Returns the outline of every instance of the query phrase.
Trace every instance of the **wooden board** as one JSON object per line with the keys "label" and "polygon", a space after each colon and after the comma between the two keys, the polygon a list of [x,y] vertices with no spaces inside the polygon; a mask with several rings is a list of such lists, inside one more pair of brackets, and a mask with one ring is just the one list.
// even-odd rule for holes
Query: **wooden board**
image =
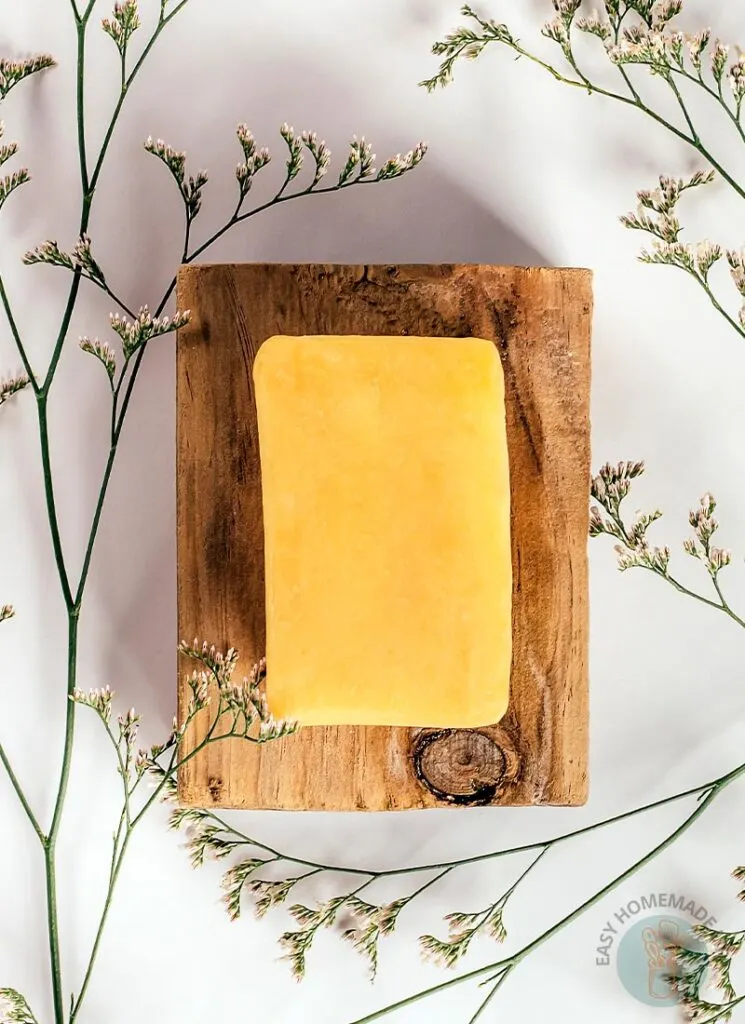
{"label": "wooden board", "polygon": [[[588,532],[591,275],[589,271],[460,265],[362,266],[251,264],[184,267],[179,276],[179,307],[192,309],[193,320],[178,338],[178,636],[206,638],[220,647],[238,647],[245,670],[264,653],[264,583],[260,464],[251,364],[261,343],[272,335],[339,334],[408,335],[491,338],[497,345],[505,368],[511,484],[513,563],[513,655],[510,709],[499,725],[475,730],[427,730],[369,727],[308,728],[287,739],[258,747],[234,740],[213,744],[183,767],[178,783],[183,804],[220,807],[334,810],[386,810],[461,805],[583,804],[587,795],[588,679],[587,536]],[[178,690],[182,710],[188,698],[183,665]],[[187,749],[195,743],[197,729],[186,740]]]}

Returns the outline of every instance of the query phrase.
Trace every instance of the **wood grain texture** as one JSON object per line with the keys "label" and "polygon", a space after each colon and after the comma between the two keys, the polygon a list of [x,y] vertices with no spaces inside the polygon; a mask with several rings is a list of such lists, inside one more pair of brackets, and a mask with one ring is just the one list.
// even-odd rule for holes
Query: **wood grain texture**
{"label": "wood grain texture", "polygon": [[[499,725],[475,730],[424,730],[372,727],[308,727],[292,737],[259,747],[232,740],[212,745],[182,768],[178,786],[183,804],[220,807],[335,810],[379,810],[474,805],[583,804],[587,795],[588,685],[587,535],[588,531],[591,280],[590,271],[460,265],[360,266],[252,264],[194,266],[179,272],[179,307],[192,309],[193,320],[178,338],[178,613],[180,638],[205,637],[220,647],[237,646],[246,672],[264,653],[265,632],[261,480],[252,363],[260,344],[273,335],[339,334],[406,335],[488,338],[496,342],[504,365],[511,481],[513,580],[513,654],[510,709]],[[178,700],[183,711],[189,692],[181,678]],[[198,725],[186,739],[187,750],[197,739]]]}

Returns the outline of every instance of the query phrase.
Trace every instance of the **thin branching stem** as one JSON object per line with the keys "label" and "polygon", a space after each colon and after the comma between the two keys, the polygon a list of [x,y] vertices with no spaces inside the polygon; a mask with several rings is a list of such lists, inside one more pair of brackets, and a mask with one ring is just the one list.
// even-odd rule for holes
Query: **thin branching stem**
{"label": "thin branching stem", "polygon": [[707,792],[719,785],[726,776],[709,780],[699,785],[636,807],[582,827],[563,833],[551,838],[503,848],[472,856],[448,861],[388,869],[361,868],[344,865],[323,863],[294,856],[263,843],[243,833],[212,811],[204,811],[206,815],[228,834],[236,837],[236,844],[261,850],[280,860],[332,873],[370,875],[380,878],[397,877],[417,873],[428,873],[470,865],[532,851],[542,851],[599,829],[619,823],[633,817]]}
{"label": "thin branching stem", "polygon": [[0,743],[0,760],[8,776],[10,782],[23,809],[42,846],[46,843],[46,838],[30,805],[23,789],[15,773],[4,749],[2,743]]}
{"label": "thin branching stem", "polygon": [[371,1014],[356,1020],[350,1024],[369,1024],[448,989],[502,970],[515,967],[593,906],[673,844],[698,820],[725,789],[745,773],[745,762],[719,779],[707,795],[678,827],[668,834],[662,841],[586,900],[514,954],[484,966],[457,976],[437,985],[429,987]]}
{"label": "thin branching stem", "polygon": [[38,393],[38,385],[28,357],[25,348],[19,329],[15,320],[11,305],[2,276],[0,276],[0,297],[11,332],[14,341],[23,365],[26,374],[35,393]]}
{"label": "thin branching stem", "polygon": [[698,280],[714,308],[741,337],[745,338],[745,329],[721,304],[708,282],[694,273],[693,277]]}
{"label": "thin branching stem", "polygon": [[486,997],[479,1006],[474,1014],[470,1019],[469,1024],[475,1024],[480,1019],[499,990],[509,976],[513,969],[512,965],[502,972],[493,984]]}

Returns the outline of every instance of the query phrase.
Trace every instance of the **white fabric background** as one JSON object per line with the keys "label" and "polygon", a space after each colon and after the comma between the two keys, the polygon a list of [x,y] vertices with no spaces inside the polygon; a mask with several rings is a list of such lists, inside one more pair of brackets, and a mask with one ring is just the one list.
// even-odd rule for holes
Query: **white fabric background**
{"label": "white fabric background", "polygon": [[[341,154],[351,133],[366,133],[382,156],[426,138],[432,147],[423,167],[401,182],[293,204],[240,228],[211,254],[213,260],[470,261],[588,266],[595,269],[593,460],[645,457],[649,468],[631,503],[667,510],[657,535],[676,546],[687,532],[687,510],[707,488],[719,497],[723,544],[741,548],[726,576],[733,602],[745,606],[742,536],[745,349],[682,274],[634,262],[639,243],[616,219],[661,172],[684,173],[696,165],[692,154],[634,112],[559,86],[537,69],[493,49],[475,66],[462,67],[452,88],[429,97],[415,83],[434,69],[427,48],[458,19],[454,0],[399,0],[260,3],[194,1],[167,34],[132,93],[98,194],[91,229],[97,254],[118,290],[132,306],[158,298],[180,252],[181,208],[165,169],[140,149],[147,135],[162,136],[214,174],[200,226],[216,225],[233,200],[236,123],[244,120],[280,154],[279,123],[315,129]],[[307,856],[383,866],[452,857],[564,831],[724,772],[742,759],[745,704],[737,626],[684,600],[646,573],[617,576],[608,544],[592,544],[592,741],[590,802],[585,809],[481,810],[365,816],[254,814],[241,818],[252,832]],[[383,946],[379,982],[371,989],[362,962],[333,935],[322,935],[310,956],[308,980],[298,987],[277,957],[276,939],[290,919],[279,913],[230,925],[220,905],[216,866],[194,873],[158,809],[134,841],[82,1022],[253,1020],[343,1024],[443,976],[419,962],[414,939],[423,931],[442,933],[441,914],[488,904],[506,875],[495,865],[459,872],[403,917],[397,935]],[[152,346],[132,408],[100,537],[82,624],[81,686],[110,684],[145,714],[148,739],[164,736],[173,713],[175,684],[174,347],[170,339]],[[0,637],[0,730],[39,816],[47,821],[59,763],[64,696],[65,622],[46,528],[32,399],[25,395],[1,416],[0,597],[19,609]],[[18,139],[35,180],[7,205],[0,222],[2,268],[37,366],[45,366],[67,281],[64,271],[20,267],[19,254],[50,236],[69,248],[75,237],[79,200],[73,114],[74,35],[69,6],[62,0],[0,0],[0,52],[51,51],[61,67],[18,88],[2,108],[8,138]],[[674,1019],[673,1010],[645,1009],[622,990],[613,969],[594,966],[601,925],[626,901],[657,889],[687,893],[723,920],[738,921],[730,870],[742,860],[743,783],[728,792],[682,842],[518,968],[486,1019],[528,1024],[546,1019],[617,1022]],[[77,985],[101,902],[119,784],[104,737],[92,716],[81,715],[59,866],[66,981]],[[78,564],[107,448],[107,395],[102,372],[73,342],[79,333],[106,336],[109,300],[86,286],[52,399],[54,458],[66,554]],[[0,777],[0,983],[25,991],[42,1022],[49,1019],[41,853],[5,782]],[[528,940],[628,864],[680,817],[676,809],[553,852],[509,910],[510,941]],[[110,41],[94,29],[87,104],[92,141],[103,127],[116,89],[116,54]],[[689,203],[692,228],[734,246],[742,242],[742,215],[718,183]],[[467,1021],[483,991],[466,986],[399,1014],[401,1021]],[[508,14],[524,38],[534,37],[550,4],[525,0],[520,5],[493,4],[490,13]],[[727,6],[716,27],[736,40],[743,13]],[[20,369],[4,325],[0,335],[2,372]],[[466,965],[486,963],[499,952],[486,941],[476,943]],[[704,574],[679,555],[680,574],[705,587]]]}

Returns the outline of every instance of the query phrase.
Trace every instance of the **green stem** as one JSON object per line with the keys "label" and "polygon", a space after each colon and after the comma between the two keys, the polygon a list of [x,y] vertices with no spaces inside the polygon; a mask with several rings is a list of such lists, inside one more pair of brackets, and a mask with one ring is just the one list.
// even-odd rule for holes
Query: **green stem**
{"label": "green stem", "polygon": [[707,281],[694,273],[694,278],[699,282],[707,295],[716,311],[720,313],[734,330],[741,336],[745,338],[745,330],[724,308],[719,301]]}
{"label": "green stem", "polygon": [[84,200],[88,195],[89,188],[85,112],[85,59],[87,23],[89,12],[82,19],[78,19],[77,27],[78,47],[78,68],[76,88],[78,147],[82,192]]}
{"label": "green stem", "polygon": [[486,1010],[488,1006],[499,990],[513,969],[513,967],[508,967],[498,978],[485,998],[474,1014],[470,1019],[469,1024],[475,1024]]}
{"label": "green stem", "polygon": [[16,322],[12,310],[2,277],[0,275],[0,299],[2,303],[15,344],[23,364],[25,372],[35,393],[38,393],[38,385],[29,360]]}
{"label": "green stem", "polygon": [[68,613],[72,612],[75,604],[71,589],[63,551],[57,512],[52,469],[46,394],[43,389],[37,397],[37,407],[45,499],[55,560],[63,595]]}
{"label": "green stem", "polygon": [[393,877],[416,873],[422,873],[475,864],[490,860],[536,850],[547,849],[598,829],[621,822],[635,816],[708,791],[717,786],[721,781],[721,777],[700,785],[637,807],[583,827],[561,834],[549,840],[543,840],[497,850],[453,861],[394,869],[374,870],[318,863],[285,854],[240,832],[213,812],[205,812],[227,832],[239,837],[241,844],[254,847],[288,862],[327,871],[346,874],[373,875],[378,878]]}
{"label": "green stem", "polygon": [[745,763],[718,780],[711,790],[684,821],[662,841],[601,889],[513,955],[456,977],[438,985],[423,990],[356,1021],[351,1024],[367,1024],[420,1001],[446,989],[500,970],[515,967],[533,952],[553,937],[664,851],[686,832],[722,792],[728,786],[745,773]]}
{"label": "green stem", "polygon": [[715,588],[720,597],[721,603],[712,600],[696,592],[691,590],[682,584],[675,578],[669,575],[665,575],[654,570],[655,574],[668,581],[675,590],[684,595],[692,598],[706,605],[722,612],[732,619],[735,623],[742,627],[745,627],[745,620],[736,614],[722,597],[720,588],[716,582],[714,582]]}
{"label": "green stem", "polygon": [[437,873],[437,874],[411,893],[406,902],[410,902],[448,875],[453,869],[455,865],[448,865]]}
{"label": "green stem", "polygon": [[43,846],[46,842],[46,837],[41,829],[17,777],[14,772],[6,753],[0,742],[0,760],[8,776],[10,782],[29,821]]}
{"label": "green stem", "polygon": [[698,148],[701,146],[701,140],[685,104],[679,89],[671,73],[665,78],[673,93],[686,122],[691,138],[692,144]]}
{"label": "green stem", "polygon": [[45,864],[48,932],[55,1024],[65,1024],[65,997],[63,988],[59,936],[58,909],[56,882],[56,847],[67,791],[71,766],[74,739],[76,706],[71,697],[76,685],[79,608],[69,611],[68,625],[67,703],[64,747],[61,771],[52,821],[45,846]]}
{"label": "green stem", "polygon": [[117,452],[117,444],[115,440],[110,448],[99,494],[95,509],[75,598],[75,603],[78,608],[81,604],[90,569],[95,544],[103,511],[106,496],[113,471]]}
{"label": "green stem", "polygon": [[77,1018],[88,990],[111,908],[115,891],[129,843],[132,835],[132,826],[128,826],[119,853],[116,859],[110,877],[109,884],[102,913],[99,922],[86,971],[78,994],[72,1006],[69,1018],[69,1024],[73,1024]]}

